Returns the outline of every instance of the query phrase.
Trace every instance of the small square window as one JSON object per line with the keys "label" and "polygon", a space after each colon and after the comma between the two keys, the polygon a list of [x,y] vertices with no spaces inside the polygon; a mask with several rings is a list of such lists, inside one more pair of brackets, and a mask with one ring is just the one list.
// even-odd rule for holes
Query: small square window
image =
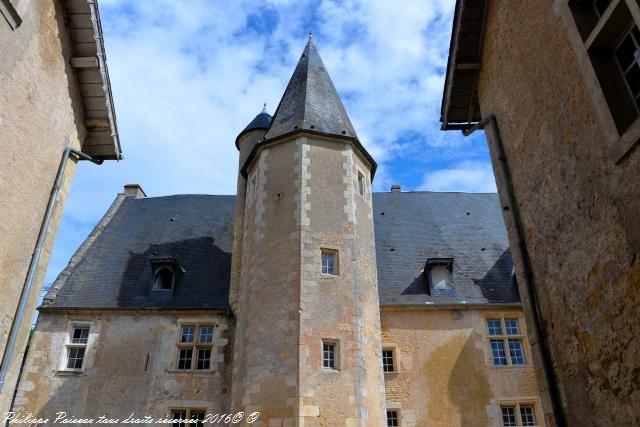
{"label": "small square window", "polygon": [[501,327],[501,323],[500,319],[489,319],[487,320],[488,330],[488,334],[491,336],[497,336],[502,335]]}
{"label": "small square window", "polygon": [[185,420],[187,420],[187,411],[185,410],[172,410],[172,418],[174,421],[172,424],[173,427],[185,427]]}
{"label": "small square window", "polygon": [[83,362],[85,354],[85,348],[69,348],[68,353],[67,369],[81,369]]}
{"label": "small square window", "polygon": [[399,426],[399,422],[398,411],[396,410],[387,410],[387,426],[390,427],[395,427]]}
{"label": "small square window", "polygon": [[517,319],[505,319],[505,326],[506,334],[509,335],[520,335],[519,323]]}
{"label": "small square window", "polygon": [[337,344],[334,342],[323,341],[323,368],[336,369],[337,363],[336,364],[337,352]]}
{"label": "small square window", "polygon": [[87,344],[88,340],[89,332],[89,327],[76,327],[74,328],[73,329],[73,335],[71,341],[72,344]]}
{"label": "small square window", "polygon": [[337,251],[330,250],[326,250],[322,249],[321,252],[321,273],[327,275],[337,275]]}
{"label": "small square window", "polygon": [[515,406],[501,406],[502,420],[502,425],[505,427],[517,427],[516,415]]}
{"label": "small square window", "polygon": [[383,349],[382,353],[383,365],[383,371],[386,372],[395,372],[394,355],[394,351],[391,349]]}
{"label": "small square window", "polygon": [[193,343],[195,339],[195,330],[196,330],[195,326],[183,326],[182,328],[181,341],[183,343]]}
{"label": "small square window", "polygon": [[201,327],[200,328],[200,340],[199,338],[200,343],[212,343],[213,341],[213,327],[211,326],[203,326]]}

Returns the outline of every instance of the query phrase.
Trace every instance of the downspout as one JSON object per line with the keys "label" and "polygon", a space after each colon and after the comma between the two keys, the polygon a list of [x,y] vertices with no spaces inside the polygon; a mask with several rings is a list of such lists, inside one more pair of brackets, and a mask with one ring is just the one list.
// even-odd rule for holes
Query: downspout
{"label": "downspout", "polygon": [[26,307],[31,291],[39,263],[46,236],[49,228],[68,161],[71,155],[75,156],[78,160],[87,160],[99,165],[103,163],[103,160],[95,159],[81,152],[71,148],[65,148],[57,172],[52,190],[49,198],[44,217],[39,232],[35,248],[31,257],[29,267],[23,287],[18,306],[10,329],[9,338],[5,349],[0,367],[0,392],[2,392],[7,374],[11,363],[19,333],[24,320]]}
{"label": "downspout", "polygon": [[514,248],[522,263],[522,278],[529,297],[529,309],[531,310],[536,340],[539,346],[545,379],[549,390],[549,395],[555,420],[557,426],[562,427],[567,425],[562,408],[557,381],[551,362],[551,358],[542,327],[542,321],[539,311],[539,302],[534,283],[530,259],[524,240],[524,234],[517,207],[510,178],[509,171],[499,130],[495,116],[491,115],[462,132],[465,137],[470,135],[477,130],[489,125],[489,135],[488,142],[492,147],[497,160],[497,171],[503,183],[503,192],[507,206],[502,208],[508,212],[510,220],[515,232]]}

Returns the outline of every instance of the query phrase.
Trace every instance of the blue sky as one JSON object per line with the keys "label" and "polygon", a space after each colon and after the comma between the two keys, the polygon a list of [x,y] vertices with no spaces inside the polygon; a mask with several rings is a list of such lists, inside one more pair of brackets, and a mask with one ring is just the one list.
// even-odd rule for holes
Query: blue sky
{"label": "blue sky", "polygon": [[126,183],[140,183],[150,197],[181,193],[235,194],[237,166],[236,136],[267,102],[268,112],[273,113],[304,47],[309,30],[313,32],[314,40],[363,144],[380,164],[374,183],[375,191],[387,191],[392,183],[399,183],[406,190],[489,192],[496,190],[486,145],[481,133],[465,139],[459,132],[440,132],[438,123],[452,20],[454,0],[387,0],[317,1],[289,0],[252,1],[100,0],[100,11],[124,160],[98,166],[82,161],[78,167],[44,284],[50,284]]}

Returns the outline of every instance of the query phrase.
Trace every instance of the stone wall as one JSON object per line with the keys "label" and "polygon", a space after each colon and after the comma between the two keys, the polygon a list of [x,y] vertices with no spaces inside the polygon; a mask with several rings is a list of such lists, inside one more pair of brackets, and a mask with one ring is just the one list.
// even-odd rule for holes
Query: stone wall
{"label": "stone wall", "polygon": [[[24,23],[13,32],[4,19],[0,18],[0,49],[2,56],[0,68],[0,139],[5,154],[0,165],[0,189],[3,194],[0,209],[0,295],[0,355],[4,351],[29,264],[60,160],[65,146],[79,148],[82,133],[80,101],[77,86],[66,60],[70,45],[63,20],[60,1],[21,0],[16,7]],[[6,381],[0,396],[0,413],[8,410],[28,336],[32,318],[46,269],[57,228],[75,168],[75,160],[68,163],[60,194],[27,307],[26,314]]]}
{"label": "stone wall", "polygon": [[[598,113],[584,78],[583,67],[589,67],[572,47],[566,25],[549,1],[535,0],[515,5],[509,0],[489,1],[483,57],[478,90],[483,118],[494,113],[499,126],[532,265],[534,282],[539,300],[543,331],[546,335],[566,417],[569,425],[632,425],[640,422],[640,313],[637,308],[640,304],[640,173],[640,150],[634,149],[616,165],[612,154],[605,123]],[[522,260],[515,258],[518,274],[522,275]],[[514,229],[505,216],[512,242]],[[503,187],[499,181],[499,190],[504,204]]]}
{"label": "stone wall", "polygon": [[538,425],[544,425],[536,378],[529,349],[526,345],[526,366],[497,367],[492,365],[490,346],[487,336],[486,318],[503,316],[520,319],[520,325],[524,328],[521,309],[477,309],[417,308],[403,307],[399,308],[382,308],[381,313],[383,348],[394,350],[396,372],[384,374],[386,386],[386,402],[389,409],[398,409],[402,427],[441,426],[502,426],[499,403],[510,402],[532,403],[536,408]]}
{"label": "stone wall", "polygon": [[[157,418],[170,416],[171,409],[186,408],[206,409],[207,413],[228,413],[230,384],[230,355],[227,350],[231,331],[224,315],[209,311],[72,311],[46,311],[40,314],[31,342],[16,399],[15,412],[24,416],[31,412],[34,416],[54,419],[56,412],[61,411],[79,418],[96,418],[102,415],[113,418],[124,418],[133,413],[141,417],[148,415]],[[177,370],[179,325],[196,323],[215,325],[210,371],[189,371]],[[90,322],[90,334],[82,372],[68,372],[63,369],[70,328],[74,322]]]}
{"label": "stone wall", "polygon": [[[370,191],[364,199],[356,194],[358,169],[369,179],[369,165],[364,164],[349,144],[342,141],[302,136],[264,147],[248,171],[242,249],[242,262],[238,291],[238,318],[235,349],[232,410],[261,411],[261,425],[267,426],[382,425],[384,413],[381,365],[378,302]],[[338,342],[338,370],[322,369],[322,339]],[[338,275],[333,276],[321,275],[321,249],[337,250]]]}

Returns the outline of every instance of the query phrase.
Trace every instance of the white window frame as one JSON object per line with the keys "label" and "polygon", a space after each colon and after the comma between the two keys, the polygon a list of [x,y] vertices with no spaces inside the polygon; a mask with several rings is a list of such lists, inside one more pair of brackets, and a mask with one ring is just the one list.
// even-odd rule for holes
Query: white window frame
{"label": "white window frame", "polygon": [[[486,314],[482,316],[483,320],[482,324],[483,330],[483,335],[485,339],[487,352],[487,365],[496,368],[524,368],[531,367],[531,355],[529,350],[528,341],[524,327],[524,320],[520,313],[502,313],[500,314]],[[512,364],[511,351],[509,347],[509,340],[516,340],[520,341],[522,348],[522,355],[524,359],[524,364]],[[493,356],[493,351],[491,343],[494,340],[502,342],[506,360],[506,365],[498,365],[494,363]],[[511,319],[518,321],[519,334],[507,334],[506,325],[505,320],[512,320]],[[493,335],[489,333],[489,320],[499,320],[500,324],[500,335]]]}
{"label": "white window frame", "polygon": [[[321,349],[322,370],[328,371],[335,372],[340,370],[340,347],[339,340],[326,338],[321,340],[321,346],[320,351]],[[333,352],[334,360],[333,358],[334,365],[333,367],[325,366],[324,348],[325,344],[333,345]]]}
{"label": "white window frame", "polygon": [[524,398],[508,399],[501,399],[497,401],[499,423],[500,427],[504,427],[504,424],[502,412],[503,407],[515,407],[516,427],[523,427],[521,415],[521,406],[528,406],[533,407],[533,412],[535,419],[535,424],[532,426],[523,426],[526,427],[544,427],[545,425],[543,415],[540,410],[539,400],[536,398],[530,398],[522,397]]}
{"label": "white window frame", "polygon": [[[215,334],[216,327],[214,323],[210,322],[192,322],[186,321],[178,324],[177,337],[177,344],[176,361],[175,370],[182,372],[207,372],[214,370],[214,363],[213,359],[216,339]],[[199,350],[209,350],[209,368],[197,369],[199,359]],[[191,350],[191,360],[189,368],[180,368],[180,360],[181,350]],[[184,327],[195,327],[193,342],[182,342],[182,331]],[[212,327],[211,341],[201,341],[201,328]]]}
{"label": "white window frame", "polygon": [[[588,50],[602,28],[603,24],[596,24],[591,35],[584,40],[578,29],[577,23],[569,4],[570,0],[555,0],[553,4],[553,10],[560,18],[565,28],[570,43],[577,58],[577,63],[592,101],[596,115],[600,122],[605,138],[610,158],[614,164],[619,164],[640,140],[640,117],[639,115],[621,136],[619,132],[602,87],[589,55]],[[620,2],[624,2],[628,8],[634,22],[640,27],[640,7],[635,0],[613,0],[603,15],[602,22],[607,19],[609,9],[613,10]]]}
{"label": "white window frame", "polygon": [[[383,345],[382,350],[382,358],[383,372],[386,376],[386,374],[396,374],[399,372],[398,351],[396,346],[387,345]],[[392,353],[392,358],[393,370],[389,371],[385,371],[385,361],[384,352],[391,351]]]}
{"label": "white window frame", "polygon": [[[59,370],[65,372],[76,372],[80,373],[86,370],[88,358],[88,352],[92,338],[92,330],[93,326],[91,322],[83,321],[73,321],[69,323],[66,334],[64,351],[62,353],[63,355]],[[81,368],[67,368],[71,349],[84,349],[84,354],[82,360]],[[88,329],[87,343],[73,343],[73,332],[79,328]]]}
{"label": "white window frame", "polygon": [[[320,275],[327,277],[334,277],[339,276],[340,269],[339,268],[339,250],[335,249],[323,247],[320,250]],[[333,272],[329,273],[330,272],[324,272],[323,258],[325,254],[329,255],[333,255]]]}

